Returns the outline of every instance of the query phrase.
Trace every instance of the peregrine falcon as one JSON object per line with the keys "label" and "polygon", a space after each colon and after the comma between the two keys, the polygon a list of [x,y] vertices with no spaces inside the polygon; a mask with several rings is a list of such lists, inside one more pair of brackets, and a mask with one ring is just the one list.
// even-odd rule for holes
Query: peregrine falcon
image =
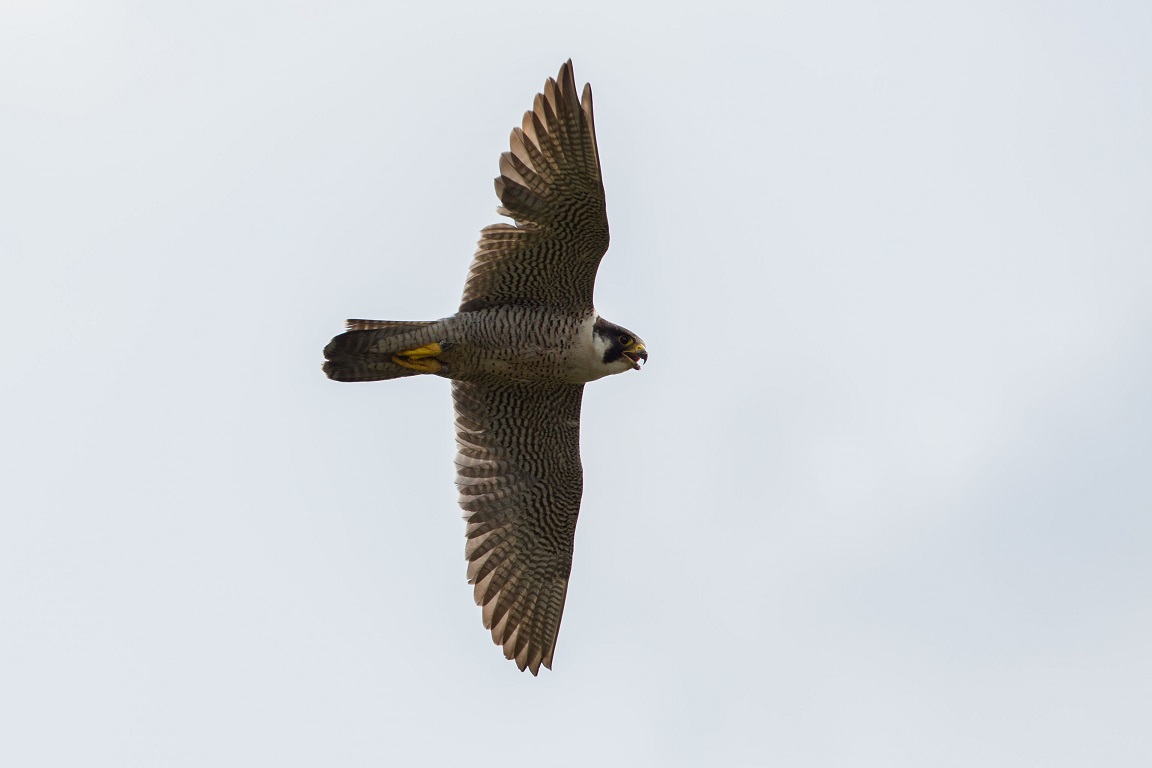
{"label": "peregrine falcon", "polygon": [[495,188],[501,204],[497,212],[515,221],[484,227],[466,281],[458,313],[437,321],[347,320],[348,331],[334,338],[324,350],[326,375],[336,381],[373,381],[428,374],[452,380],[457,448],[456,481],[466,524],[467,575],[486,626],[508,659],[537,676],[540,666],[551,668],[570,575],[575,531],[582,493],[579,427],[584,383],[640,367],[647,358],[645,344],[635,333],[601,318],[592,305],[596,271],[610,241],[589,84],[579,96],[570,59],[543,89],[510,138],[511,151],[502,153]]}

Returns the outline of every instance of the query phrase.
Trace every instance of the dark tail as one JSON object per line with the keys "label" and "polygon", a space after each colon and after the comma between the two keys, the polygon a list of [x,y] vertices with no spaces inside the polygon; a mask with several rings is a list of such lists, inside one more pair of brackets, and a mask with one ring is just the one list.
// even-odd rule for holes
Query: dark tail
{"label": "dark tail", "polygon": [[421,372],[397,365],[391,359],[395,352],[414,346],[419,346],[433,339],[423,340],[421,330],[435,324],[435,321],[382,321],[353,319],[347,321],[348,331],[332,339],[324,350],[326,361],[322,369],[330,379],[347,382],[384,380],[416,375]]}

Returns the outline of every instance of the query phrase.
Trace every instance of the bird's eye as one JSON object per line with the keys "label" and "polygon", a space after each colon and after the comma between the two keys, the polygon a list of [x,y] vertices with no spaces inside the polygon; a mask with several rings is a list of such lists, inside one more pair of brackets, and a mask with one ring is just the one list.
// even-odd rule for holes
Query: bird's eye
{"label": "bird's eye", "polygon": [[620,335],[618,338],[619,343],[623,345],[627,345],[631,342],[631,338],[627,335]]}

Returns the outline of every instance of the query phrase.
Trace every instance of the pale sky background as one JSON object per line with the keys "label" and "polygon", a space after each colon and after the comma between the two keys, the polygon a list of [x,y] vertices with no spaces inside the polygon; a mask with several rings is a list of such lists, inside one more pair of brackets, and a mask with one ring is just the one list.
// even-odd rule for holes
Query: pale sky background
{"label": "pale sky background", "polygon": [[[0,765],[51,767],[518,765],[893,767],[1152,766],[1152,5],[1146,2],[508,3],[8,2],[0,6],[0,316],[4,345],[0,570]],[[454,312],[480,227],[497,220],[491,181],[509,133],[544,82],[570,56],[579,82],[592,81],[613,238],[596,290],[599,310],[649,341],[648,368],[588,386],[582,427],[586,493],[555,671],[521,675],[490,641],[465,580],[448,383],[434,377],[354,386],[324,379],[320,351],[346,318],[433,319]]]}

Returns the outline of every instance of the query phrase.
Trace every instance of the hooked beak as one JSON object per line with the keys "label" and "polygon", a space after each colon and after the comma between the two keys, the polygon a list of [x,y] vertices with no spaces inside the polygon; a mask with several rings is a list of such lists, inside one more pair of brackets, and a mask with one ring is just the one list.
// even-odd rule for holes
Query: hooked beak
{"label": "hooked beak", "polygon": [[646,362],[648,358],[645,346],[641,343],[634,343],[625,349],[623,353],[624,357],[629,361],[634,370],[641,370],[640,361]]}

